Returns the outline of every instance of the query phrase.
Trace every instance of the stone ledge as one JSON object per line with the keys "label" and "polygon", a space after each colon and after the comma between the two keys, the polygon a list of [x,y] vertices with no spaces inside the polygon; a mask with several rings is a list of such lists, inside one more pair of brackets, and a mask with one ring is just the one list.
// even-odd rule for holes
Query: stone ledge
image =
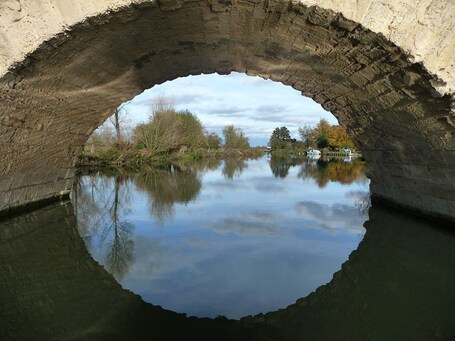
{"label": "stone ledge", "polygon": [[58,194],[54,195],[50,195],[41,199],[27,202],[21,204],[17,206],[13,206],[6,208],[0,210],[0,221],[4,220],[9,219],[14,216],[21,214],[25,212],[30,212],[58,202],[65,204],[70,201],[69,195],[71,191],[67,190],[68,191],[63,191]]}
{"label": "stone ledge", "polygon": [[455,216],[446,215],[428,210],[427,211],[401,203],[389,198],[376,194],[371,194],[371,201],[372,205],[377,206],[381,206],[394,209],[400,212],[404,212],[429,222],[436,223],[444,226],[448,229],[453,230],[452,226],[455,224]]}

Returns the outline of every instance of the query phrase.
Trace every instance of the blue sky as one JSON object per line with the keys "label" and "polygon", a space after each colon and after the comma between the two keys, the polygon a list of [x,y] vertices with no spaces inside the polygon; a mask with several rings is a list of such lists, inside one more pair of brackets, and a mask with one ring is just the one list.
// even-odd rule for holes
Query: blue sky
{"label": "blue sky", "polygon": [[233,73],[229,75],[221,75],[215,74],[184,77],[159,85],[145,91],[126,104],[124,108],[134,125],[147,119],[150,112],[150,104],[159,96],[172,98],[178,110],[188,109],[198,117],[209,132],[221,133],[222,127],[231,124],[241,128],[249,138],[251,145],[266,145],[273,130],[279,126],[287,126],[293,137],[298,138],[298,128],[306,124],[314,125],[323,117],[333,124],[337,124],[336,118],[311,99],[303,96],[297,91],[288,86],[268,80],[264,80],[258,77],[253,77],[238,73]]}

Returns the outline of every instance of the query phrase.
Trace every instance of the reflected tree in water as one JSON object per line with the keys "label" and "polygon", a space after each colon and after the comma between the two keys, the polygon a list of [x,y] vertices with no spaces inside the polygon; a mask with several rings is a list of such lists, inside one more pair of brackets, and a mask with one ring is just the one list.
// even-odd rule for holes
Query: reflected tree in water
{"label": "reflected tree in water", "polygon": [[167,220],[172,219],[174,212],[174,203],[181,203],[186,204],[195,199],[201,190],[202,185],[200,177],[197,171],[189,167],[170,165],[164,169],[154,168],[145,173],[141,174],[135,178],[135,184],[138,190],[147,194],[150,200],[150,212],[153,218],[162,224]]}
{"label": "reflected tree in water", "polygon": [[270,167],[275,178],[281,178],[283,179],[288,176],[289,172],[289,170],[291,167],[291,160],[292,159],[281,156],[272,155],[272,156],[269,163]]}
{"label": "reflected tree in water", "polygon": [[367,182],[368,180],[365,175],[365,164],[363,161],[356,159],[350,162],[345,162],[340,159],[333,159],[329,161],[319,159],[318,161],[309,159],[306,162],[302,164],[298,173],[298,177],[302,179],[314,179],[319,188],[323,188],[330,182],[337,182],[343,184],[351,184],[354,182]]}
{"label": "reflected tree in water", "polygon": [[190,166],[186,165],[187,166],[181,165],[176,164],[172,167],[180,169],[185,171],[189,169],[193,172],[199,174],[197,175],[202,175],[208,171],[212,171],[218,169],[222,163],[222,159],[214,157],[207,157],[209,158],[204,158],[200,159],[195,162],[192,162]]}
{"label": "reflected tree in water", "polygon": [[127,175],[108,176],[100,177],[97,175],[92,176],[77,177],[74,184],[72,197],[76,215],[78,220],[78,229],[88,248],[93,250],[96,242],[98,247],[105,247],[106,251],[105,261],[105,265],[108,271],[113,274],[116,279],[120,280],[125,276],[134,260],[134,242],[132,238],[134,226],[126,221],[126,217],[130,210],[131,201],[130,196],[130,181]]}
{"label": "reflected tree in water", "polygon": [[229,158],[224,160],[223,165],[222,172],[223,176],[227,179],[233,179],[240,176],[248,166],[246,161],[243,159]]}
{"label": "reflected tree in water", "polygon": [[295,167],[301,160],[284,155],[272,155],[272,156],[269,163],[271,170],[273,174],[276,178],[286,178],[288,175],[289,171],[291,167]]}
{"label": "reflected tree in water", "polygon": [[219,168],[222,160],[218,158],[206,158],[208,159],[204,159],[203,162],[201,162],[202,167],[200,167],[201,172],[202,171],[211,170],[215,170]]}
{"label": "reflected tree in water", "polygon": [[[132,238],[134,227],[133,225],[125,220],[121,220],[121,217],[119,213],[119,191],[122,183],[128,179],[126,178],[118,176],[115,179],[115,192],[112,205],[109,211],[110,217],[110,221],[105,226],[102,236],[102,241],[109,240],[108,236],[111,236],[108,246],[108,251],[106,255],[106,264],[110,273],[112,273],[117,280],[122,280],[128,271],[129,267],[134,262],[134,242]],[[122,198],[122,200],[126,200],[126,198]]]}

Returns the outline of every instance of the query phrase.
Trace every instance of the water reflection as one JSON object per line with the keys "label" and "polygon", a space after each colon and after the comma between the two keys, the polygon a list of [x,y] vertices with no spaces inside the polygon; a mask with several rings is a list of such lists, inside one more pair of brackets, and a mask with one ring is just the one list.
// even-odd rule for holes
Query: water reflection
{"label": "water reflection", "polygon": [[305,180],[314,180],[319,188],[324,188],[330,182],[335,182],[343,184],[351,184],[354,182],[362,182],[367,183],[368,181],[364,173],[366,168],[365,162],[357,158],[332,158],[328,159],[309,157],[293,157],[284,155],[272,155],[269,160],[270,169],[275,177],[280,178],[286,178],[291,168],[299,166],[298,177]]}
{"label": "water reflection", "polygon": [[312,160],[308,159],[308,161],[302,163],[298,175],[299,178],[304,179],[311,179],[315,181],[319,188],[324,188],[330,182],[335,182],[343,184],[351,184],[355,182],[369,182],[365,175],[365,163],[359,159],[354,159],[349,162],[346,162],[342,159],[333,158],[329,160],[317,159],[319,160]]}
{"label": "water reflection", "polygon": [[[455,235],[451,226],[441,225],[406,215],[396,211],[373,206],[369,211],[369,220],[365,224],[367,232],[357,250],[352,253],[340,271],[335,273],[330,283],[321,287],[315,292],[283,310],[250,319],[275,327],[278,332],[274,337],[278,340],[300,340],[303,334],[308,340],[448,340],[453,339],[455,332],[453,321],[455,314]],[[450,231],[444,228],[450,227]]]}
{"label": "water reflection", "polygon": [[54,205],[0,222],[0,275],[2,279],[0,283],[0,340],[149,340],[153,339],[168,340],[234,340],[237,335],[244,340],[249,339],[249,328],[243,327],[237,322],[224,320],[188,319],[183,315],[171,312],[144,302],[140,297],[123,288],[96,262],[89,255],[83,241],[79,235],[71,203],[63,203]]}
{"label": "water reflection", "polygon": [[[81,227],[80,232],[86,243],[90,249],[97,248],[102,248],[106,250],[104,263],[110,273],[112,273],[117,280],[122,280],[127,273],[130,265],[134,260],[134,243],[133,239],[134,225],[127,221],[127,217],[131,210],[131,190],[129,177],[125,174],[113,176],[92,175],[81,178],[76,178],[73,188],[73,199],[74,205]],[[95,239],[94,236],[99,236],[96,239],[96,245],[93,245]]]}
{"label": "water reflection", "polygon": [[[150,203],[149,210],[151,216],[161,223],[172,219],[174,212],[174,204],[179,203],[186,204],[193,200],[195,200],[201,189],[202,185],[200,177],[200,170],[185,166],[174,165],[170,165],[166,168],[150,168],[146,171],[134,176],[134,182],[138,191],[142,192],[147,194]],[[202,169],[206,168],[204,164]]]}
{"label": "water reflection", "polygon": [[[296,160],[292,158],[283,156],[272,155],[269,162],[270,168],[274,176],[278,178],[284,178],[287,176],[292,165],[294,168],[297,164]],[[298,161],[302,162],[304,161],[300,160]]]}
{"label": "water reflection", "polygon": [[234,158],[228,158],[223,161],[223,164],[222,173],[226,179],[234,179],[235,177],[239,177],[245,170],[248,166],[247,161],[241,158],[238,159]]}
{"label": "water reflection", "polygon": [[[363,223],[367,217],[356,208],[359,195],[368,192],[367,183],[363,182],[347,187],[335,183],[322,191],[312,182],[302,182],[298,177],[301,160],[275,159],[268,164],[266,159],[256,160],[229,159],[221,163],[207,162],[190,166],[176,165],[155,169],[149,168],[138,174],[101,174],[84,177],[78,182],[74,197],[75,209],[79,219],[81,232],[93,257],[118,279],[123,286],[141,295],[143,299],[183,313],[211,317],[222,315],[234,318],[282,307],[307,294],[323,283],[327,282],[360,241],[364,233]],[[286,169],[286,179],[269,171],[275,169]],[[308,193],[312,200],[307,202],[302,201],[302,193]],[[106,242],[106,233],[111,236],[110,243]],[[104,228],[98,228],[100,220],[104,222]],[[125,195],[128,200],[117,200]]]}
{"label": "water reflection", "polygon": [[129,291],[122,289],[110,275],[90,257],[79,234],[71,205],[67,203],[51,206],[0,222],[0,294],[1,340],[54,340],[71,339],[106,340],[297,340],[305,339],[314,340],[452,340],[454,335],[455,297],[453,289],[455,285],[455,235],[437,224],[417,219],[395,211],[377,207],[370,208],[364,240],[328,283],[285,309],[236,321],[223,319],[205,319],[189,318],[146,303]]}

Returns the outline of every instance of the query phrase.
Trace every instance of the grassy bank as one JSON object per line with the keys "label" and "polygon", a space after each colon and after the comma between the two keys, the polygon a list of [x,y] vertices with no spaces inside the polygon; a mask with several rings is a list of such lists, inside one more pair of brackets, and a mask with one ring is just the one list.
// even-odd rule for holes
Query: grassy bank
{"label": "grassy bank", "polygon": [[99,148],[95,150],[84,150],[79,158],[76,167],[91,168],[95,167],[100,168],[118,167],[137,168],[147,165],[165,165],[171,163],[190,163],[197,160],[205,159],[244,158],[258,158],[265,154],[264,148],[258,147],[245,149],[229,149],[225,148],[213,149],[205,149],[183,150],[172,153],[165,153],[157,154],[151,153],[144,149],[139,150],[131,148],[120,149],[112,148]]}

